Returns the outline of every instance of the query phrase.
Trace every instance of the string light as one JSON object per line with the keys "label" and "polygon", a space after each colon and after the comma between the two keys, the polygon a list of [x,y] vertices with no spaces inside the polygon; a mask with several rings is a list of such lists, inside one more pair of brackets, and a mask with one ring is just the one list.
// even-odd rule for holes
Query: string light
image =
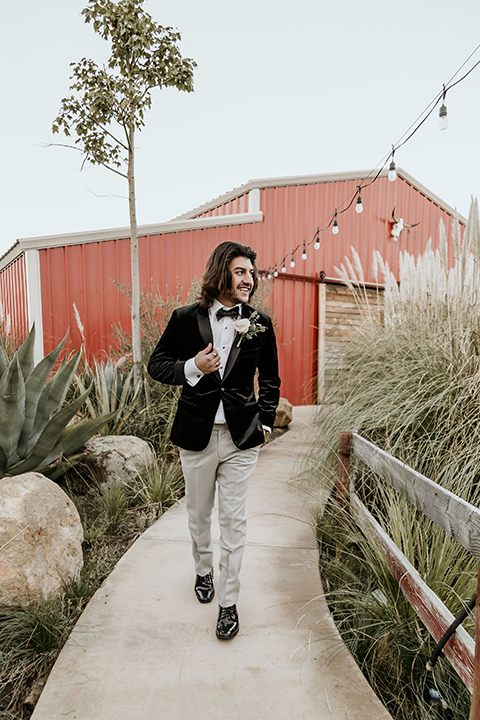
{"label": "string light", "polygon": [[363,206],[360,191],[360,187],[362,186],[358,186],[358,195],[357,197],[355,211],[359,214],[363,212]]}
{"label": "string light", "polygon": [[445,104],[446,92],[445,86],[444,84],[443,89],[442,104],[439,110],[439,118],[438,125],[440,130],[444,130],[447,129],[448,125],[447,108]]}
{"label": "string light", "polygon": [[332,230],[332,234],[337,235],[339,231],[338,223],[337,218],[337,210],[335,210],[334,221],[333,220]]}
{"label": "string light", "polygon": [[395,181],[397,176],[396,171],[396,166],[394,161],[394,157],[395,151],[394,147],[392,145],[392,159],[389,167],[388,178],[389,182],[393,182]]}
{"label": "string light", "polygon": [[[306,260],[306,245],[314,244],[314,250],[320,249],[320,233],[331,226],[332,234],[336,235],[339,231],[337,215],[347,212],[355,202],[355,209],[358,214],[363,213],[363,207],[361,195],[361,191],[373,184],[380,178],[389,160],[388,179],[392,183],[397,176],[394,158],[395,151],[407,143],[431,115],[438,104],[442,101],[439,111],[439,123],[440,129],[444,129],[448,126],[447,109],[445,103],[446,93],[467,78],[480,64],[480,60],[475,63],[464,75],[454,82],[453,81],[473,56],[480,48],[479,44],[450,79],[447,84],[443,84],[443,90],[438,93],[406,131],[392,147],[392,151],[382,159],[357,187],[355,191],[345,198],[340,208],[335,209],[334,218],[325,223],[325,227],[318,227],[312,239],[297,246],[286,254],[282,261],[281,273],[286,273],[286,261],[291,254],[290,267],[295,267],[294,253],[303,245],[302,259]],[[275,265],[274,277],[278,277],[277,263]]]}

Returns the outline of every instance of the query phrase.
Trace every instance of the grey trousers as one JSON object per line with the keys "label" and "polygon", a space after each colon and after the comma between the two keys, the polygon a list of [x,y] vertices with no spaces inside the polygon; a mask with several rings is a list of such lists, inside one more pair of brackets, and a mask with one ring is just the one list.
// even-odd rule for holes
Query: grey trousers
{"label": "grey trousers", "polygon": [[198,452],[180,449],[180,455],[186,487],[186,505],[196,573],[202,577],[213,570],[213,549],[211,535],[211,520],[216,488],[218,492],[218,512],[220,532],[220,575],[217,585],[218,603],[223,607],[228,607],[237,603],[240,587],[239,577],[246,536],[246,501],[251,476],[255,468],[260,446],[247,450],[240,450],[233,444],[227,425],[214,425],[210,442],[206,449]]}

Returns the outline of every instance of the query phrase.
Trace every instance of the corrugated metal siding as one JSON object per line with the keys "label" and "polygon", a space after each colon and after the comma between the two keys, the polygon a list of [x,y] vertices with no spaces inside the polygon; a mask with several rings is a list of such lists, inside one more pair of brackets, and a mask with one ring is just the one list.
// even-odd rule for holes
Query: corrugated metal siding
{"label": "corrugated metal siding", "polygon": [[130,288],[130,240],[117,240],[45,249],[40,252],[41,284],[45,348],[47,354],[69,330],[69,348],[79,348],[83,340],[75,318],[74,307],[75,303],[85,330],[87,351],[94,353],[108,349],[112,341],[112,325],[120,319],[127,329],[129,324],[128,301],[117,285],[122,284]]}
{"label": "corrugated metal siding", "polygon": [[[307,249],[307,260],[301,260],[301,248],[295,255],[296,268],[291,269],[287,258],[288,277],[282,276],[273,281],[274,316],[277,320],[282,394],[295,404],[310,403],[314,397],[318,328],[318,303],[316,282],[322,270],[330,277],[335,277],[334,267],[351,255],[351,245],[357,248],[368,282],[374,281],[371,269],[372,251],[377,248],[393,270],[397,273],[399,253],[403,248],[418,256],[431,236],[436,246],[439,219],[443,219],[450,237],[451,216],[401,177],[393,184],[382,178],[361,192],[365,211],[359,216],[353,206],[338,218],[340,232],[335,237],[329,229],[322,233],[320,250],[314,251],[312,242]],[[201,277],[207,258],[216,245],[228,239],[252,246],[257,252],[259,269],[272,267],[299,244],[313,241],[315,232],[350,196],[354,197],[359,181],[346,180],[264,188],[260,189],[260,208],[264,214],[264,222],[193,230],[150,236],[139,240],[141,283],[146,290],[158,287],[163,295],[176,295],[179,287],[184,301],[194,276]],[[128,302],[111,280],[130,286],[130,244],[127,239],[48,249],[40,251],[45,349],[50,350],[70,327],[71,345],[78,347],[81,341],[73,311],[73,302],[77,307],[86,331],[88,350],[95,353],[111,345],[112,325],[120,320],[126,330],[130,324]],[[247,195],[205,213],[221,215],[247,211]],[[391,237],[393,207],[397,215],[409,223],[421,222],[418,227],[404,230],[396,243]]]}
{"label": "corrugated metal siding", "polygon": [[195,216],[196,218],[211,217],[230,215],[231,214],[244,213],[248,212],[248,194],[246,193],[237,197],[203,213]]}
{"label": "corrugated metal siding", "polygon": [[[259,250],[260,262],[266,267],[273,266],[287,255],[287,273],[318,277],[319,271],[325,271],[328,277],[337,277],[334,268],[343,262],[345,256],[351,258],[351,246],[355,247],[360,257],[367,282],[376,282],[371,269],[373,250],[378,249],[396,275],[398,271],[400,250],[406,250],[416,256],[424,250],[429,238],[433,239],[433,247],[437,246],[439,220],[444,220],[449,240],[451,236],[452,217],[401,177],[391,184],[386,178],[379,178],[374,184],[361,191],[364,213],[356,214],[354,204],[345,213],[338,215],[339,233],[334,236],[329,228],[320,234],[320,249],[315,251],[312,243],[307,249],[307,260],[301,260],[301,249],[297,250],[295,257],[296,268],[291,269],[289,252],[304,241],[313,241],[316,229],[326,224],[336,208],[341,208],[349,197],[354,197],[359,180],[261,189],[260,207],[264,212],[263,236]],[[419,222],[417,227],[403,230],[397,243],[390,237],[393,224],[391,217],[394,206],[396,216],[411,224]]]}
{"label": "corrugated metal siding", "polygon": [[12,334],[17,336],[19,341],[23,341],[28,333],[29,325],[28,303],[26,277],[26,272],[25,255],[22,254],[0,272],[0,299],[6,321],[8,315],[10,321]]}

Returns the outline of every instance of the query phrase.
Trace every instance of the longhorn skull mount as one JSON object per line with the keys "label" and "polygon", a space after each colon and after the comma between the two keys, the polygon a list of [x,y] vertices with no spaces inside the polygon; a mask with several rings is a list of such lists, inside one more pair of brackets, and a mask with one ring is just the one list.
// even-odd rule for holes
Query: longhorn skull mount
{"label": "longhorn skull mount", "polygon": [[391,231],[391,235],[394,241],[398,241],[400,234],[404,228],[412,228],[417,226],[421,223],[419,222],[412,224],[406,223],[403,218],[396,218],[395,213],[396,206],[393,207],[392,214],[392,218],[393,226]]}

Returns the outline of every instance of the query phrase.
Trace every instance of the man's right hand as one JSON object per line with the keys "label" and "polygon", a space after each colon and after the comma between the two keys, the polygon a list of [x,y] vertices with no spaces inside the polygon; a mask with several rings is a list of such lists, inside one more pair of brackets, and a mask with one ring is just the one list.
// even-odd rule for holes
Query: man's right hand
{"label": "man's right hand", "polygon": [[220,368],[220,360],[218,352],[212,347],[212,343],[209,343],[206,348],[198,353],[197,354],[194,359],[195,364],[199,370],[205,374],[209,374],[216,371]]}

